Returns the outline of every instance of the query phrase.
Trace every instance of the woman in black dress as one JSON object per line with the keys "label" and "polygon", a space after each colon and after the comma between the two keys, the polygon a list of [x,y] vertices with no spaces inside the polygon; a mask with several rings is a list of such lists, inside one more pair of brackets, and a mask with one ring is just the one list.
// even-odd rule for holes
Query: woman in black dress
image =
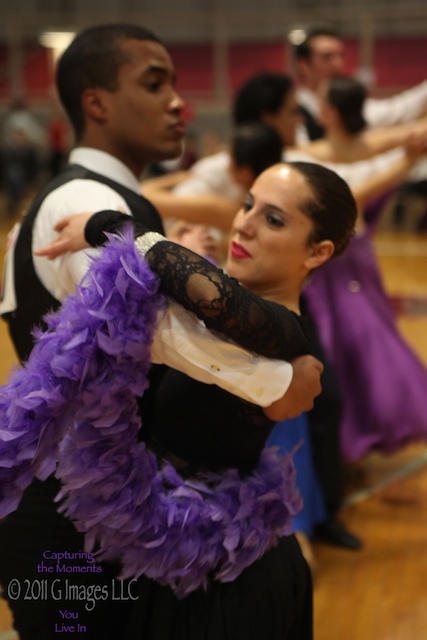
{"label": "woman in black dress", "polygon": [[[294,322],[304,324],[299,317],[299,293],[309,273],[331,257],[343,252],[351,236],[356,218],[356,206],[347,185],[332,172],[317,165],[297,163],[273,166],[258,178],[235,220],[227,269],[244,287],[187,250],[147,233],[137,239],[136,244],[144,254],[152,271],[159,277],[161,290],[192,311],[211,328],[224,331],[247,349],[272,358],[289,359],[303,353],[308,343],[290,344],[289,329]],[[226,560],[209,567],[197,589],[163,575],[154,580],[151,569],[139,578],[137,595],[124,635],[125,640],[261,640],[310,640],[312,636],[312,597],[310,572],[293,535],[280,535],[271,535],[260,553],[253,554],[253,560],[242,559],[249,547],[257,547],[260,538],[266,534],[266,523],[258,521],[260,501],[270,505],[272,487],[258,501],[250,495],[241,501],[246,513],[239,511],[234,520],[218,526],[229,554]],[[252,491],[256,482],[265,478],[277,461],[263,456],[264,444],[277,418],[275,407],[263,409],[231,395],[215,386],[199,383],[172,369],[164,369],[155,373],[155,382],[143,397],[141,410],[144,420],[142,438],[156,454],[159,466],[170,463],[191,489],[195,489],[202,503],[207,503],[223,483],[236,481],[241,493]],[[86,225],[86,238],[94,245],[106,240],[102,230],[118,228],[125,218],[119,214],[98,213]],[[206,545],[216,549],[214,536],[206,532],[204,549],[195,549],[192,562],[201,573],[205,570],[201,559],[206,557]],[[120,555],[127,575],[132,575],[132,558],[138,563],[137,555],[130,556],[126,547]],[[253,535],[242,536],[242,520],[253,525]],[[292,477],[278,472],[277,482],[292,485]],[[290,487],[289,506],[296,499]],[[245,287],[255,292],[260,298],[254,297]],[[164,555],[165,568],[170,559]],[[142,572],[135,566],[135,576]],[[183,545],[182,537],[175,544]]]}

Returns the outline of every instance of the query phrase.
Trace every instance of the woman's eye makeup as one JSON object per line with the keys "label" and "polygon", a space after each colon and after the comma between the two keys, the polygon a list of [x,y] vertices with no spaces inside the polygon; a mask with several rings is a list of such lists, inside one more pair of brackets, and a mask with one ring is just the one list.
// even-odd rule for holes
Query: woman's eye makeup
{"label": "woman's eye makeup", "polygon": [[[269,210],[265,210],[264,217],[268,224],[275,227],[280,227],[284,226],[285,222],[284,218],[280,213]],[[242,203],[241,207],[244,213],[248,212],[254,207],[254,203],[252,199],[247,199]]]}
{"label": "woman's eye makeup", "polygon": [[242,204],[242,209],[246,212],[250,210],[253,206],[253,201],[249,200],[245,200]]}
{"label": "woman's eye makeup", "polygon": [[281,215],[275,212],[267,211],[265,215],[267,221],[270,225],[278,227],[284,226],[285,221]]}

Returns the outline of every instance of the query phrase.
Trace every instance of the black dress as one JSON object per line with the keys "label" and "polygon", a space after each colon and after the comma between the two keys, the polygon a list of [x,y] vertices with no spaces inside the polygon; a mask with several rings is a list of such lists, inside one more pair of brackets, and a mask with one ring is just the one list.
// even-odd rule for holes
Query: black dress
{"label": "black dress", "polygon": [[[309,640],[312,636],[312,594],[310,573],[294,536],[282,538],[277,546],[266,553],[230,583],[211,582],[207,591],[199,590],[179,600],[170,589],[143,576],[139,581],[139,598],[134,604],[124,640]],[[243,476],[251,471],[256,464],[274,423],[266,418],[261,408],[238,398],[215,386],[202,384],[173,369],[165,369],[151,391],[150,415],[144,437],[162,457],[169,457],[187,477],[199,469],[237,468]],[[289,329],[301,319],[279,305],[259,299],[207,263],[199,263],[197,282],[192,277],[195,255],[162,241],[146,255],[151,267],[160,276],[162,290],[171,294],[190,308],[212,328],[226,327],[235,339],[248,348],[271,357],[289,359],[309,348],[301,325],[301,343],[289,334]]]}
{"label": "black dress", "polygon": [[[124,640],[309,640],[312,636],[312,597],[310,573],[295,538],[291,536],[282,538],[278,546],[265,553],[263,557],[242,572],[232,583],[211,582],[207,592],[199,590],[182,599],[177,599],[172,590],[144,577],[139,580],[138,600],[134,602]],[[244,476],[256,462],[273,423],[263,416],[262,410],[211,385],[203,385],[174,370],[168,369],[158,385],[155,394],[150,436],[153,447],[169,451],[179,457],[183,473],[189,475],[202,465],[214,470],[226,466],[239,468]]]}
{"label": "black dress", "polygon": [[[177,600],[172,591],[146,579],[139,580],[141,595],[129,613],[128,602],[105,602],[105,608],[96,607],[89,619],[93,638],[119,637],[129,621],[126,638],[176,639],[227,638],[311,639],[311,593],[309,572],[294,538],[284,538],[280,544],[243,572],[237,580],[228,584],[213,583],[206,594],[202,590],[182,600]],[[144,419],[143,437],[161,457],[172,456],[181,472],[190,475],[201,468],[220,469],[227,467],[238,468],[242,474],[248,474],[256,463],[273,423],[266,419],[261,409],[226,393],[214,386],[201,385],[165,367],[153,367],[151,387],[140,404]],[[245,347],[270,357],[290,359],[308,352],[308,341],[298,318],[280,305],[264,301],[242,287],[196,255],[171,243],[161,241],[148,253],[148,262],[160,278],[162,290],[199,316],[214,330],[221,331]],[[82,546],[75,548],[59,535],[63,529],[56,526],[57,514],[52,500],[45,518],[39,518],[39,534],[34,539],[34,557],[42,559],[42,550],[80,551]],[[22,627],[39,622],[39,640],[46,640],[45,621],[59,617],[58,602],[51,599],[34,601]],[[38,566],[33,562],[28,565],[28,578],[40,579]],[[85,573],[90,585],[110,579],[106,571],[99,578]],[[13,518],[8,518],[9,529],[4,528],[5,535],[13,536]],[[15,557],[9,557],[11,574],[4,584],[14,579],[13,569]],[[17,538],[14,552],[18,560],[22,552]],[[165,599],[169,602],[167,620],[163,606]],[[37,634],[32,630],[25,637],[35,640]],[[69,536],[73,535],[73,524],[69,523]],[[85,603],[80,601],[83,620]],[[30,522],[35,516],[27,509]],[[22,531],[22,521],[14,524]],[[116,576],[116,568],[112,567],[111,575]],[[77,613],[78,603],[72,609]]]}

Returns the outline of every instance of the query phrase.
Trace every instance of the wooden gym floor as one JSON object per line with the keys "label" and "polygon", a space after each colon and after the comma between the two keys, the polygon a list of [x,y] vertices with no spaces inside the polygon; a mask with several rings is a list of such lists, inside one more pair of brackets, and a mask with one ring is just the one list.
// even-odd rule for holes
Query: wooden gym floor
{"label": "wooden gym floor", "polygon": [[[319,565],[315,588],[315,640],[427,640],[427,552],[427,445],[414,445],[395,455],[386,457],[374,453],[361,462],[346,469],[346,488],[347,500],[340,517],[350,530],[361,536],[364,542],[363,550],[356,553],[318,544],[314,548]],[[375,244],[386,287],[390,294],[396,297],[396,306],[402,313],[398,319],[401,332],[427,365],[427,236],[382,231],[376,237]],[[4,382],[15,358],[4,323],[0,321],[0,383]],[[11,629],[11,620],[6,604],[0,601],[0,640],[15,640],[16,636]],[[0,257],[2,257],[6,241],[6,233],[12,222],[0,218]]]}

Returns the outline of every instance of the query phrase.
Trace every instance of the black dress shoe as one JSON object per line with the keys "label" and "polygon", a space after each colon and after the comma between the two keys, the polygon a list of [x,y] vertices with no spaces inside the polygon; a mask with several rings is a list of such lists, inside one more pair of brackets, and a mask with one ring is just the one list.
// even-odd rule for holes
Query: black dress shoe
{"label": "black dress shoe", "polygon": [[363,545],[361,539],[348,531],[340,521],[334,519],[333,520],[329,520],[317,525],[314,530],[314,540],[324,542],[336,546],[348,549],[355,550],[361,549]]}

